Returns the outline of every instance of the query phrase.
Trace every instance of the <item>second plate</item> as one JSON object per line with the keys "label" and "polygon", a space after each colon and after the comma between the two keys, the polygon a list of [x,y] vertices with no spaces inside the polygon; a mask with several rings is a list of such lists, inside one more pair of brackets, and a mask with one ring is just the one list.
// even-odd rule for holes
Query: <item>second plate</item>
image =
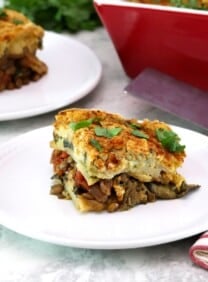
{"label": "second plate", "polygon": [[92,91],[99,81],[101,76],[102,70],[101,64],[93,51],[83,44],[69,36],[57,34],[52,32],[46,32],[44,39],[44,49],[38,53],[38,57],[46,63],[48,67],[48,74],[36,82],[33,82],[16,90],[4,91],[0,93],[0,121],[22,118],[33,116],[55,110],[72,103],[87,95],[91,91]]}

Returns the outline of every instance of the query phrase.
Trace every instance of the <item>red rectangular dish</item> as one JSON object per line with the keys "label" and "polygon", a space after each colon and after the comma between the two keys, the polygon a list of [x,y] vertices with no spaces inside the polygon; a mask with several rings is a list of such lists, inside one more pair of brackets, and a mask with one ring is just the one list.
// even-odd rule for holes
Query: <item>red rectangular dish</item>
{"label": "red rectangular dish", "polygon": [[109,34],[113,42],[124,69],[127,75],[132,78],[136,77],[141,71],[147,68],[153,68],[165,73],[201,89],[208,90],[208,11],[157,5],[135,3],[122,0],[94,0],[95,7],[102,22]]}

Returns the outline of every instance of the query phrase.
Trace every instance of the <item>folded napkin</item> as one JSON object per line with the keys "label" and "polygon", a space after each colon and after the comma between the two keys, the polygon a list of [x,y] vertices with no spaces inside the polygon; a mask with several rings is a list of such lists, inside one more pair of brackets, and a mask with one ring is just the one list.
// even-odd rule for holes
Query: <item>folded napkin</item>
{"label": "folded napkin", "polygon": [[196,264],[208,270],[208,231],[204,233],[200,236],[200,237],[191,247],[189,251],[189,255],[190,255],[192,261]]}

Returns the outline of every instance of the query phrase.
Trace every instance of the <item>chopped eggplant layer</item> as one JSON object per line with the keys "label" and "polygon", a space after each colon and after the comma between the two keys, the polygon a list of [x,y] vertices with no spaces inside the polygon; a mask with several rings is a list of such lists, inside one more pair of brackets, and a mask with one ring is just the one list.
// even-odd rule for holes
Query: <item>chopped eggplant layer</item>
{"label": "chopped eggplant layer", "polygon": [[54,166],[54,170],[56,173],[56,181],[51,190],[51,194],[57,195],[60,198],[67,198],[67,194],[65,190],[65,181],[70,170],[72,172],[74,185],[72,190],[75,195],[84,201],[92,204],[97,203],[99,210],[106,210],[110,212],[127,210],[139,204],[145,204],[149,202],[153,202],[159,199],[174,199],[182,197],[191,191],[200,187],[199,185],[188,185],[187,183],[183,182],[179,188],[172,183],[167,184],[163,184],[155,182],[141,182],[126,173],[120,174],[109,180],[103,179],[93,185],[89,186],[80,172],[76,169],[76,165],[69,155],[63,152],[55,150],[52,157],[52,162]]}

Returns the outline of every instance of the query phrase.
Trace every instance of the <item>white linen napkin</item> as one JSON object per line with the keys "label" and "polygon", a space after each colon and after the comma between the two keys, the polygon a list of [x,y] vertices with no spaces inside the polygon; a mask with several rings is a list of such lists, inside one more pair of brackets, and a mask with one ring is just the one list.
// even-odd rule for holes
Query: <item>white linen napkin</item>
{"label": "white linen napkin", "polygon": [[203,233],[197,241],[190,247],[189,252],[190,257],[193,262],[194,263],[199,266],[203,268],[208,270],[208,231],[204,233]]}

